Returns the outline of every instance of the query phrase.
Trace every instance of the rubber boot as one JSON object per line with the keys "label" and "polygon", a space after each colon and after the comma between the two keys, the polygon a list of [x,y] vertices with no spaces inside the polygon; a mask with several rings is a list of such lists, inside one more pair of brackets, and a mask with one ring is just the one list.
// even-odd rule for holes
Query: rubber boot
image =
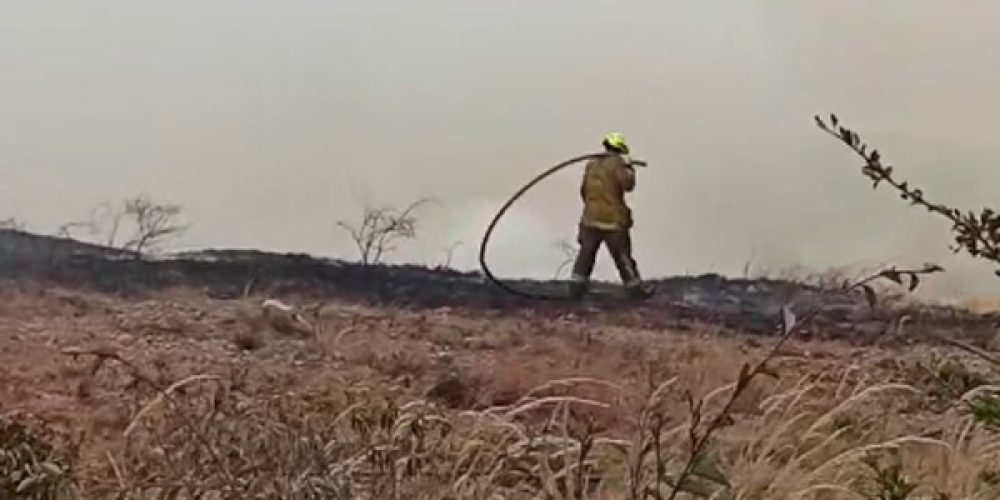
{"label": "rubber boot", "polygon": [[643,284],[634,285],[626,287],[626,294],[630,299],[637,300],[645,300],[651,298],[655,294],[655,290],[648,286]]}

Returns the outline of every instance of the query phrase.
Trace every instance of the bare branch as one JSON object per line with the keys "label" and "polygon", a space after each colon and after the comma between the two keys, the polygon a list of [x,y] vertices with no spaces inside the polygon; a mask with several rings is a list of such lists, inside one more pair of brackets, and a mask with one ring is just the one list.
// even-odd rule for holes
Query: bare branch
{"label": "bare branch", "polygon": [[[132,199],[126,200],[124,204],[124,215],[132,220],[135,227],[135,231],[132,238],[123,245],[124,249],[132,251],[138,258],[149,252],[156,252],[165,239],[177,236],[186,230],[186,226],[175,223],[175,219],[181,214],[182,208],[178,205],[157,203],[146,197],[141,196]],[[115,227],[117,231],[117,221]]]}
{"label": "bare branch", "polygon": [[[909,182],[894,177],[893,167],[884,163],[878,150],[864,143],[858,133],[843,126],[835,116],[831,115],[829,124],[819,116],[814,117],[817,124],[826,133],[844,143],[865,162],[861,173],[873,181],[873,189],[884,183],[897,191],[901,199],[908,201],[913,205],[922,207],[951,221],[954,241],[951,249],[957,253],[963,251],[974,257],[986,260],[1000,265],[1000,214],[989,208],[983,208],[979,213],[963,210],[932,202],[927,199],[922,189],[910,186]],[[1000,277],[1000,268],[995,272]]]}
{"label": "bare branch", "polygon": [[6,219],[0,220],[0,229],[6,230],[10,230],[23,231],[27,225],[24,222],[12,217]]}
{"label": "bare branch", "polygon": [[554,279],[558,280],[564,269],[572,264],[575,260],[578,249],[575,245],[572,244],[570,239],[566,238],[556,243],[557,248],[563,253],[563,259],[557,267],[554,274]]}
{"label": "bare branch", "polygon": [[348,232],[358,250],[361,263],[366,265],[381,263],[384,256],[395,249],[393,243],[401,239],[413,239],[416,235],[417,217],[413,214],[418,208],[433,201],[429,198],[422,198],[412,203],[400,211],[390,207],[366,208],[362,215],[361,222],[356,225],[342,220],[337,222],[338,227]]}
{"label": "bare branch", "polygon": [[444,249],[445,257],[444,261],[439,267],[447,269],[451,267],[454,253],[456,249],[465,243],[462,241],[456,241]]}

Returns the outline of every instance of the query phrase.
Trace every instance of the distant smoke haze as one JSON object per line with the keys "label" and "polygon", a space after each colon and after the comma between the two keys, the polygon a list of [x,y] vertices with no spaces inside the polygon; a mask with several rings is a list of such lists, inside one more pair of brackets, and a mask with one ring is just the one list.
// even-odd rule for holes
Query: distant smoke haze
{"label": "distant smoke haze", "polygon": [[[634,195],[636,256],[645,275],[714,272],[739,274],[747,262],[766,270],[891,262],[909,266],[936,260],[951,272],[930,282],[928,291],[942,295],[996,294],[1000,287],[988,267],[948,252],[949,224],[907,206],[889,192],[873,191],[859,172],[858,160],[813,127],[812,114],[834,111],[879,147],[901,175],[922,186],[936,200],[969,208],[1000,204],[997,128],[1000,80],[1000,3],[984,1],[948,2],[921,0],[806,2],[798,0],[623,2],[585,0],[542,2],[459,1],[373,2],[206,0],[12,1],[0,4],[0,218],[15,216],[46,233],[100,203],[140,193],[184,205],[191,225],[178,247],[250,247],[353,257],[350,240],[333,226],[336,219],[357,217],[363,203],[403,205],[426,195],[443,203],[426,209],[419,241],[402,244],[393,260],[434,264],[444,260],[444,249],[459,240],[453,263],[474,269],[478,241],[491,215],[511,193],[538,171],[567,157],[597,149],[605,131],[623,131],[650,168],[641,170]],[[573,235],[579,209],[578,170],[561,174],[526,197],[499,229],[491,257],[499,274],[549,277],[562,258],[555,242]],[[601,257],[599,276],[615,278],[609,258]]]}

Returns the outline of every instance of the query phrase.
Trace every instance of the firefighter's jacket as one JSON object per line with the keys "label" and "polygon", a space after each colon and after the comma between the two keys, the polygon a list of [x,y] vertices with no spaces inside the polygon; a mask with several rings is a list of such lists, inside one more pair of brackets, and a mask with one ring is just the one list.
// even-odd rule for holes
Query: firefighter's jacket
{"label": "firefighter's jacket", "polygon": [[631,211],[624,201],[624,193],[632,191],[635,186],[635,172],[627,155],[610,154],[606,156],[592,159],[585,165],[585,173],[580,190],[584,205],[583,213],[580,222],[581,226],[610,231],[631,229],[633,223]]}

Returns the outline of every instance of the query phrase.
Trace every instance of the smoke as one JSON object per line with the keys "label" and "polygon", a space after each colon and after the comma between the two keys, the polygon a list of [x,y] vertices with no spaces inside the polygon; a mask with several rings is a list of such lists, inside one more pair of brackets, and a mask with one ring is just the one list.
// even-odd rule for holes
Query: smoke
{"label": "smoke", "polygon": [[[351,257],[351,243],[333,222],[358,217],[364,203],[403,205],[423,196],[436,197],[442,205],[426,210],[419,241],[402,244],[393,259],[432,264],[442,261],[445,248],[458,241],[453,264],[474,269],[479,238],[493,213],[513,191],[538,171],[571,156],[595,150],[605,131],[623,131],[650,168],[641,170],[634,196],[636,257],[645,275],[711,272],[738,274],[748,265],[772,272],[799,265],[814,268],[883,262],[912,265],[935,260],[954,272],[928,283],[934,295],[988,293],[997,287],[989,268],[949,254],[947,224],[907,207],[887,192],[873,192],[858,172],[857,160],[813,127],[812,114],[834,111],[879,147],[901,174],[943,202],[974,208],[997,200],[992,125],[1000,74],[994,25],[1000,5],[984,1],[955,4],[923,0],[812,2],[760,0],[722,4],[693,1],[650,2],[564,1],[534,3],[443,1],[408,2],[116,1],[98,3],[51,0],[0,5],[0,217],[16,216],[43,233],[103,202],[142,193],[184,205],[192,225],[179,245],[265,248]],[[564,173],[533,192],[499,228],[491,257],[501,274],[549,277],[563,257],[554,243],[576,235],[578,171]],[[613,269],[604,257],[598,275],[614,279]]]}

